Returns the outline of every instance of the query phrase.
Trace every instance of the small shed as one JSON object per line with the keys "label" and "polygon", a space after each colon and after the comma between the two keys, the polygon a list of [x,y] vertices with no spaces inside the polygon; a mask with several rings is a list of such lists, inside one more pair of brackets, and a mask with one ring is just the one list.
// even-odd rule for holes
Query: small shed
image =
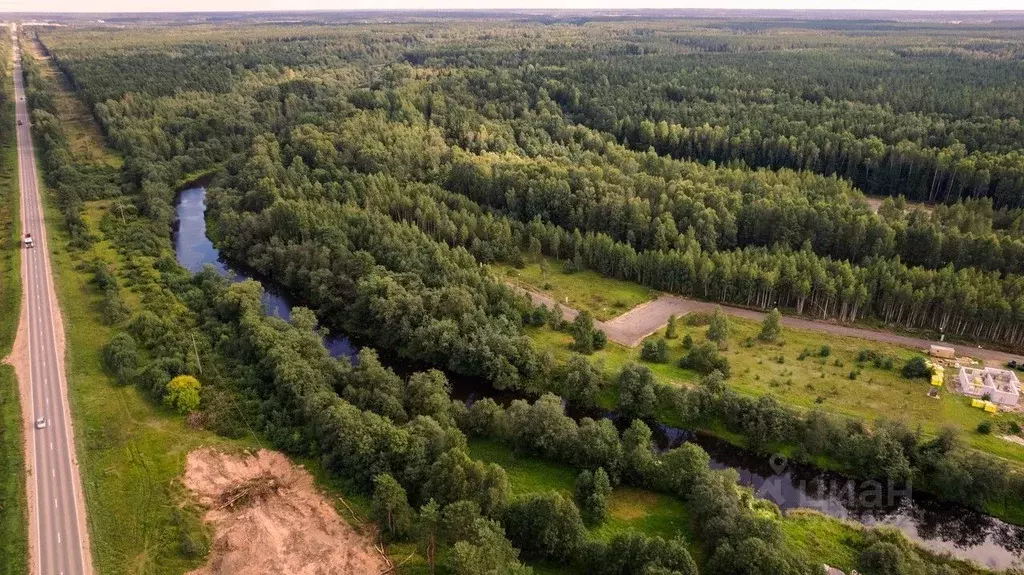
{"label": "small shed", "polygon": [[936,345],[932,344],[929,349],[929,354],[933,357],[948,359],[955,359],[955,349],[951,347]]}

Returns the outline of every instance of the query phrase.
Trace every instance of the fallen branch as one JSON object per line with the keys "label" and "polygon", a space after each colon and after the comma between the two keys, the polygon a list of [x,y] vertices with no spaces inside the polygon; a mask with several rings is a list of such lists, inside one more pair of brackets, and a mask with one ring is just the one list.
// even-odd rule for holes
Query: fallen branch
{"label": "fallen branch", "polygon": [[277,490],[278,486],[276,479],[267,473],[248,480],[236,487],[228,490],[221,497],[222,504],[216,510],[222,510],[226,508],[232,508],[238,504],[247,502],[264,496]]}
{"label": "fallen branch", "polygon": [[[395,571],[399,567],[400,567],[411,559],[415,554],[415,552],[409,554],[407,557],[397,564],[393,564],[385,570],[381,571],[378,575],[384,575],[391,572]],[[390,560],[387,561],[390,563]]]}
{"label": "fallen branch", "polygon": [[355,521],[359,523],[364,523],[363,519],[361,518],[342,496],[338,495],[338,500],[342,502],[343,504],[352,516]]}

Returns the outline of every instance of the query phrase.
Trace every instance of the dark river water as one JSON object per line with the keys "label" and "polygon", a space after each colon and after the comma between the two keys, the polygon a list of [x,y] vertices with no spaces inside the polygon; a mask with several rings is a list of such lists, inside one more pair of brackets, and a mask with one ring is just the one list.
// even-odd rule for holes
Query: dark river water
{"label": "dark river water", "polygon": [[[656,450],[663,451],[690,441],[699,445],[711,456],[713,468],[732,468],[739,473],[741,483],[754,489],[758,495],[774,502],[782,509],[805,508],[814,509],[831,516],[873,525],[883,524],[898,528],[911,539],[932,550],[949,553],[992,568],[1003,569],[1024,562],[1024,529],[960,506],[943,503],[902,486],[887,486],[872,482],[857,481],[810,466],[758,454],[705,434],[652,423]],[[205,232],[205,188],[197,187],[181,191],[176,204],[178,220],[173,241],[179,264],[196,273],[209,264],[236,282],[251,277],[224,262]],[[469,403],[488,396],[505,405],[515,399],[528,397],[518,392],[500,391],[491,388],[486,381],[449,374],[454,397]],[[291,300],[265,282],[264,304],[268,313],[286,319],[290,317]],[[354,357],[358,347],[348,337],[333,335],[324,341],[332,355]],[[567,406],[569,415],[610,418],[621,426],[628,423],[616,413],[582,410]],[[417,367],[404,362],[391,362],[385,354],[380,360],[400,374],[407,374]]]}

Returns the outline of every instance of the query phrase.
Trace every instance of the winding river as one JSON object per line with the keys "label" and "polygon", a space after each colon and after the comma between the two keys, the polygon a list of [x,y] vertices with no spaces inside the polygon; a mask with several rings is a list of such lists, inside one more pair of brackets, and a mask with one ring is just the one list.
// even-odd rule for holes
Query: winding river
{"label": "winding river", "polygon": [[[737,471],[743,484],[752,487],[759,496],[772,500],[782,509],[810,508],[831,516],[860,522],[866,525],[889,525],[898,528],[911,539],[934,551],[947,552],[991,568],[1002,569],[1024,562],[1024,529],[963,507],[939,502],[927,496],[884,487],[873,482],[857,482],[843,476],[776,457],[768,458],[704,434],[654,423],[656,449],[663,451],[693,441],[709,453],[714,468],[731,468]],[[176,202],[177,218],[173,242],[179,263],[195,273],[210,264],[233,281],[242,281],[249,277],[226,263],[206,235],[205,208],[206,188],[196,187],[181,191]],[[470,403],[485,396],[506,403],[523,395],[495,390],[478,378],[449,376],[453,386],[453,397]],[[268,313],[288,320],[292,304],[285,295],[265,284],[264,304]],[[358,347],[347,337],[335,335],[324,340],[332,355],[354,357]],[[570,408],[571,414],[610,418],[620,424],[626,423],[617,413],[587,412]],[[402,362],[390,365],[400,374],[407,374],[411,366]]]}

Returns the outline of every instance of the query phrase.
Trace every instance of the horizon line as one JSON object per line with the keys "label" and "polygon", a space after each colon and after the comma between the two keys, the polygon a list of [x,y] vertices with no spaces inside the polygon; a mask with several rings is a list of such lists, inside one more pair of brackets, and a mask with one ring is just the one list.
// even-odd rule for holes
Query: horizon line
{"label": "horizon line", "polygon": [[0,7],[0,14],[26,15],[110,15],[155,14],[288,14],[385,13],[427,14],[432,13],[540,13],[616,13],[635,14],[639,12],[668,12],[701,11],[711,12],[830,13],[840,12],[855,13],[885,13],[912,12],[922,14],[932,13],[975,14],[997,13],[1004,14],[1024,15],[1024,9],[1006,9],[992,8],[970,9],[920,8],[779,8],[690,7],[668,8],[663,7],[641,8],[469,8],[378,8],[374,7],[360,8],[341,8],[333,9],[311,8],[246,10],[231,9],[151,10],[112,11],[76,10],[43,10],[39,11],[9,10]]}

